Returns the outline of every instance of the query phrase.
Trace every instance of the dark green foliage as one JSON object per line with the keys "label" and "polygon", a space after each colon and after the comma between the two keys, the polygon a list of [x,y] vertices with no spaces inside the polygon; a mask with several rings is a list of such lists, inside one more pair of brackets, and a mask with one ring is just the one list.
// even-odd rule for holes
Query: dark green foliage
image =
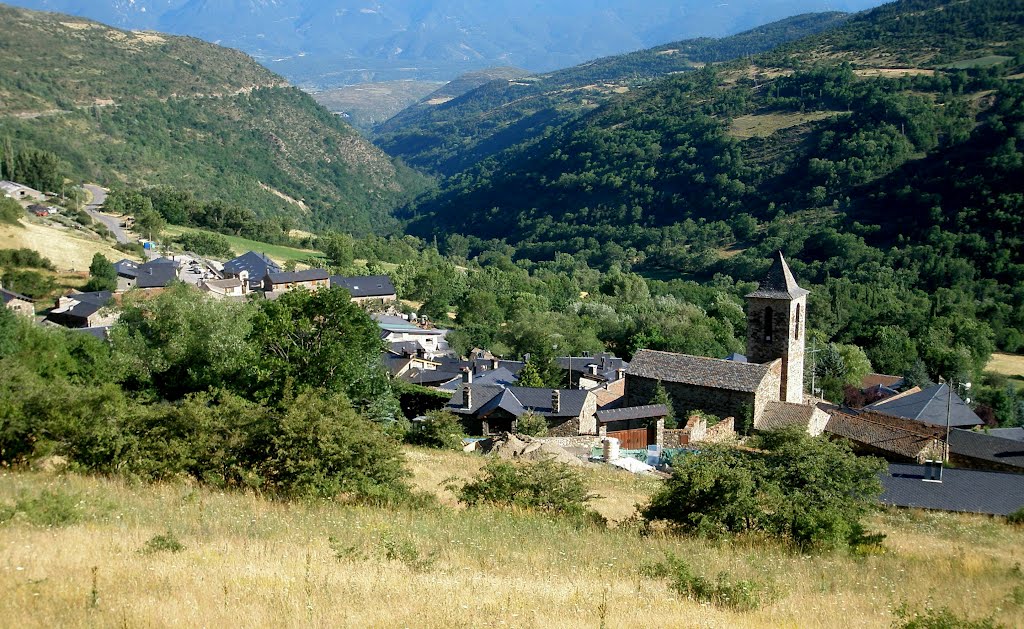
{"label": "dark green foliage", "polygon": [[449,392],[436,390],[432,388],[406,383],[400,380],[393,380],[391,384],[393,391],[398,397],[403,415],[409,418],[425,415],[429,412],[443,409],[447,404],[451,396]]}
{"label": "dark green foliage", "polygon": [[666,406],[668,412],[664,419],[664,429],[675,429],[678,425],[678,421],[675,415],[671,399],[660,380],[656,384],[654,395],[650,402],[652,404],[661,404]]}
{"label": "dark green foliage", "polygon": [[39,299],[50,295],[57,287],[53,278],[33,270],[10,268],[3,270],[2,281],[5,289],[24,295],[33,299]]}
{"label": "dark green foliage", "polygon": [[543,437],[547,436],[547,419],[542,415],[529,412],[517,418],[516,431],[517,433],[533,437]]}
{"label": "dark green foliage", "polygon": [[50,152],[31,149],[18,150],[15,157],[15,171],[20,183],[45,193],[59,193],[62,189],[67,172],[67,167],[56,154]]}
{"label": "dark green foliage", "polygon": [[1021,508],[1007,516],[1007,522],[1011,524],[1018,525],[1024,525],[1024,505]]}
{"label": "dark green foliage", "polygon": [[643,512],[645,519],[670,521],[686,532],[711,536],[749,532],[763,532],[802,547],[839,548],[860,543],[865,535],[861,521],[882,491],[877,474],[883,467],[879,459],[856,457],[846,445],[808,437],[805,433],[794,430],[768,433],[761,438],[765,454],[718,447],[708,448],[696,456],[684,457],[675,468],[673,476],[662,490],[655,494]]}
{"label": "dark green foliage", "polygon": [[83,290],[88,291],[114,291],[117,287],[117,273],[112,263],[102,253],[95,253],[89,268],[90,276],[89,280]]}
{"label": "dark green foliage", "polygon": [[152,554],[164,552],[177,553],[182,551],[186,548],[170,530],[165,534],[156,535],[148,540],[140,552],[144,554]]}
{"label": "dark green foliage", "polygon": [[600,517],[588,504],[595,496],[589,493],[582,474],[562,464],[546,460],[530,464],[517,464],[495,459],[487,463],[478,477],[456,490],[459,500],[469,506],[488,504],[534,510],[573,517],[596,522]]}
{"label": "dark green foliage", "polygon": [[199,255],[225,259],[233,257],[232,249],[228,241],[223,235],[206,232],[187,232],[174,239],[185,250]]}
{"label": "dark green foliage", "polygon": [[374,419],[394,420],[401,414],[379,359],[383,346],[377,326],[364,310],[352,303],[347,290],[335,288],[315,291],[295,290],[286,293],[276,300],[259,302],[249,337],[259,356],[259,367],[255,384],[259,395],[271,399],[277,399],[290,389],[297,391],[309,388],[343,392],[357,407]]}
{"label": "dark green foliage", "polygon": [[13,199],[5,196],[0,196],[0,223],[15,224],[25,215],[25,211],[19,203]]}
{"label": "dark green foliage", "polygon": [[34,268],[52,271],[57,271],[53,264],[49,259],[44,257],[35,250],[22,248],[23,249],[0,249],[0,267]]}
{"label": "dark green foliage", "polygon": [[991,617],[974,620],[959,615],[947,608],[935,609],[929,607],[919,612],[912,612],[905,604],[896,610],[897,619],[893,622],[893,627],[897,629],[1005,629],[1004,625],[998,623]]}
{"label": "dark green foliage", "polygon": [[415,422],[406,436],[406,441],[412,444],[441,449],[461,451],[466,435],[459,418],[448,410],[435,410],[427,413],[425,421]]}
{"label": "dark green foliage", "polygon": [[774,589],[755,580],[734,579],[724,572],[719,573],[714,581],[696,573],[691,566],[681,558],[668,554],[665,561],[643,567],[641,571],[645,576],[656,578],[667,578],[675,591],[682,595],[702,603],[707,603],[741,612],[756,610],[766,603],[770,603],[775,597]]}

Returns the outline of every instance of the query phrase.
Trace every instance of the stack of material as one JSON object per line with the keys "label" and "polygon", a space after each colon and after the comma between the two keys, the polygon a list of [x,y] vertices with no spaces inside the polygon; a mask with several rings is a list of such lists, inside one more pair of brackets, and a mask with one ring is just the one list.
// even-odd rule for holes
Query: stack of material
{"label": "stack of material", "polygon": [[479,447],[485,453],[507,460],[534,461],[549,459],[555,462],[573,466],[582,466],[583,462],[578,458],[559,446],[524,435],[517,435],[509,433],[505,433],[499,436],[480,442]]}

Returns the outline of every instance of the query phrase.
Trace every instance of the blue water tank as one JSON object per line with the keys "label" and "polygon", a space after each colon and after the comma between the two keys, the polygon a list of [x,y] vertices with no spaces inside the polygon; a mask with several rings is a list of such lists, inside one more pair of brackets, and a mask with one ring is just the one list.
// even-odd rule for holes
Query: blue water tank
{"label": "blue water tank", "polygon": [[148,241],[147,241],[143,243],[144,249],[152,249],[153,247],[153,243]]}

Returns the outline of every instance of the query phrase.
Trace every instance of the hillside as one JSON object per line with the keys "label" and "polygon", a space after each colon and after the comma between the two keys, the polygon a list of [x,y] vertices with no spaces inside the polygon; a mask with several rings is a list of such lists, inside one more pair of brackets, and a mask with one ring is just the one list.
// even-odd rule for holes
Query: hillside
{"label": "hillside", "polygon": [[[349,505],[341,501],[273,501],[247,492],[215,490],[181,483],[142,484],[46,472],[5,472],[0,494],[0,543],[6,550],[0,586],[7,621],[16,626],[152,625],[185,624],[280,626],[282,619],[302,625],[416,626],[631,627],[649,625],[653,619],[699,619],[703,627],[813,626],[895,627],[901,605],[907,614],[948,607],[956,615],[977,620],[990,614],[1004,627],[1019,626],[1024,619],[1020,595],[1024,531],[989,518],[908,511],[883,511],[872,518],[871,527],[887,534],[884,553],[860,557],[838,554],[797,554],[756,538],[731,544],[659,533],[645,536],[626,525],[604,531],[540,515],[489,508],[458,509],[440,485],[449,477],[467,478],[481,463],[473,456],[408,448],[404,451],[416,485],[440,497],[443,507],[419,509]],[[735,611],[724,605],[701,604],[670,589],[667,580],[651,576],[648,568],[672,553],[712,580],[719,572],[775,588],[775,600],[754,611]],[[596,507],[619,521],[652,491],[652,484],[624,473],[603,471],[590,475],[591,489],[608,497]]]}
{"label": "hillside", "polygon": [[53,152],[67,162],[68,177],[111,185],[162,185],[187,188],[201,199],[218,199],[247,206],[264,218],[280,218],[306,228],[332,226],[363,232],[389,228],[391,209],[421,184],[422,178],[396,165],[343,122],[243,54],[189,38],[122,31],[77,18],[0,6],[0,17],[7,26],[0,38],[5,63],[0,66],[0,134],[13,139],[15,150],[40,149]]}
{"label": "hillside", "polygon": [[854,11],[880,4],[880,0],[761,0],[738,3],[708,3],[701,0],[649,0],[640,8],[624,0],[609,0],[598,5],[582,0],[567,0],[555,3],[526,3],[509,0],[470,3],[451,0],[409,0],[399,3],[367,3],[354,0],[281,0],[255,2],[248,0],[15,0],[14,4],[35,9],[53,10],[95,19],[124,28],[151,29],[194,36],[243,50],[296,84],[318,90],[355,83],[406,80],[447,81],[461,73],[499,65],[514,65],[540,71],[570,66],[594,58],[653,46],[664,42],[700,36],[723,36],[791,15],[813,11],[837,10]]}
{"label": "hillside", "polygon": [[[539,75],[516,73],[479,84],[462,92],[445,88],[403,111],[376,129],[376,143],[390,154],[399,156],[409,164],[445,175],[450,175],[517,143],[592,110],[599,105],[661,77],[676,73],[690,71],[705,64],[762,52],[783,43],[836,27],[849,16],[841,13],[821,13],[797,16],[762,26],[740,34],[720,39],[703,38],[676,42],[622,55],[598,59],[573,67]],[[466,82],[454,82],[462,89]]]}

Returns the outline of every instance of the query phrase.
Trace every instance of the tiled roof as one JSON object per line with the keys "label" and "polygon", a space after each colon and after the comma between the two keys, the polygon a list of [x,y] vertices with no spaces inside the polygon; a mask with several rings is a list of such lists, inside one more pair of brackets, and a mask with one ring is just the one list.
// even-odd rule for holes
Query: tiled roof
{"label": "tiled roof", "polygon": [[777,299],[793,299],[807,295],[809,291],[799,287],[780,250],[776,255],[766,276],[760,283],[757,290],[746,296],[752,298]]}
{"label": "tiled roof", "polygon": [[862,379],[861,386],[862,389],[868,389],[875,386],[881,386],[887,388],[897,388],[903,384],[904,378],[900,376],[889,375],[873,373],[869,373]]}
{"label": "tiled roof", "polygon": [[595,395],[597,399],[597,405],[599,409],[605,409],[621,404],[625,393],[625,378],[606,383],[596,388],[591,390]]}
{"label": "tiled roof", "polygon": [[[949,437],[949,445],[951,453],[984,461],[1024,469],[1024,445],[1021,441],[964,429],[951,429]],[[1024,484],[1024,477],[1020,480]]]}
{"label": "tiled roof", "polygon": [[283,284],[301,282],[328,280],[330,275],[326,270],[320,269],[307,269],[309,270],[275,273],[273,272],[269,273],[269,280],[271,284]]}
{"label": "tiled roof", "polygon": [[634,356],[627,373],[634,376],[705,387],[747,392],[755,392],[769,372],[770,365],[734,362],[726,360],[671,353],[644,349]]}
{"label": "tiled roof", "polygon": [[396,294],[396,290],[390,278],[384,275],[376,276],[351,277],[335,276],[330,276],[331,287],[341,287],[347,289],[352,296],[357,298],[366,297],[379,297],[392,296]]}
{"label": "tiled roof", "polygon": [[947,384],[939,384],[909,395],[896,396],[882,400],[865,408],[933,425],[945,426],[947,415],[947,400],[949,404],[949,425],[956,427],[968,427],[979,426],[984,423],[963,401],[955,392],[951,392]]}
{"label": "tiled roof", "polygon": [[768,431],[794,426],[798,426],[806,429],[810,425],[817,407],[813,405],[799,404],[776,401],[769,401],[754,427],[759,430]]}
{"label": "tiled roof", "polygon": [[668,415],[668,409],[666,405],[660,404],[656,404],[597,411],[596,416],[599,422],[603,423],[608,422],[637,419],[658,418],[664,417]]}
{"label": "tiled roof", "polygon": [[941,441],[944,437],[944,430],[939,428],[904,419],[870,411],[830,410],[830,418],[824,430],[828,433],[907,458],[916,459],[929,449],[935,447],[941,448]]}
{"label": "tiled roof", "polygon": [[948,511],[1000,515],[1009,515],[1024,506],[1024,482],[1019,474],[945,468],[942,472],[942,482],[925,482],[924,465],[889,464],[888,474],[882,474],[883,493],[880,499],[883,503],[897,506]]}

